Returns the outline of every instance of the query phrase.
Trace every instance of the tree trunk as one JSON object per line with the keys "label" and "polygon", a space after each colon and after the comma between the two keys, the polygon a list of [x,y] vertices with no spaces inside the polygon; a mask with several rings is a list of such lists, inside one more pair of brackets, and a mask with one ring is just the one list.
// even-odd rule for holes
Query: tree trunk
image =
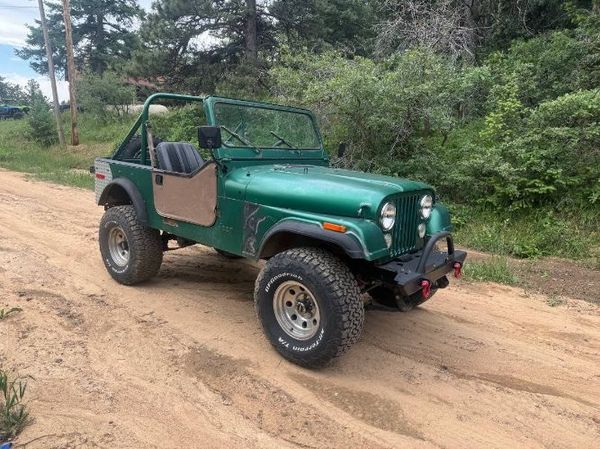
{"label": "tree trunk", "polygon": [[60,108],[59,104],[53,59],[52,49],[50,43],[48,29],[45,14],[43,0],[38,0],[39,5],[40,17],[44,38],[48,63],[49,79],[50,77],[53,100],[53,110],[56,122],[59,140],[61,147],[65,147],[65,139],[60,112]]}
{"label": "tree trunk", "polygon": [[72,35],[72,30],[70,14],[70,0],[63,0],[63,13],[65,24],[65,33],[67,56],[68,79],[69,85],[70,102],[71,124],[72,131],[71,138],[72,145],[75,146],[79,145],[79,138],[77,124],[77,105],[75,83],[77,78],[76,73],[74,59]]}
{"label": "tree trunk", "polygon": [[94,60],[93,64],[93,68],[95,72],[99,74],[100,77],[102,77],[106,68],[106,50],[105,46],[106,40],[104,29],[104,15],[99,13],[96,17],[96,29],[95,33],[96,53],[97,55]]}
{"label": "tree trunk", "polygon": [[247,59],[252,62],[256,62],[257,58],[257,15],[256,0],[246,0],[246,28],[245,33],[246,55]]}

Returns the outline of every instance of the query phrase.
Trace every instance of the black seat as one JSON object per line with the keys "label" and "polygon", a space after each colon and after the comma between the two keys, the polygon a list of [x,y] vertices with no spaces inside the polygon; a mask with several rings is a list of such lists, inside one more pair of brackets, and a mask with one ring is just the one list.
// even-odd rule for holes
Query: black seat
{"label": "black seat", "polygon": [[156,151],[159,168],[168,171],[189,174],[197,170],[204,162],[196,149],[192,144],[184,142],[161,142],[156,147]]}

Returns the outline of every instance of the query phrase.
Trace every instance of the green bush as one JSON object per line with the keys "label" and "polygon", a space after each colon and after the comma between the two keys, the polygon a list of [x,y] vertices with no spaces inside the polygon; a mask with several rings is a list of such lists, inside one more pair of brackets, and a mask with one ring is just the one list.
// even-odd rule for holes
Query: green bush
{"label": "green bush", "polygon": [[154,134],[164,140],[171,141],[185,141],[193,143],[197,143],[198,140],[197,127],[206,124],[205,115],[201,103],[191,103],[184,106],[179,106],[171,107],[168,113],[159,115],[152,116],[150,120],[152,125]]}
{"label": "green bush", "polygon": [[313,55],[284,56],[282,64],[272,69],[273,93],[280,101],[304,105],[315,111],[321,123],[327,149],[334,150],[339,142],[346,142],[349,149],[345,164],[353,168],[421,179],[438,187],[440,193],[454,202],[483,204],[499,211],[541,207],[561,209],[595,205],[600,197],[600,127],[600,91],[595,83],[600,72],[600,29],[591,15],[577,18],[578,28],[545,34],[526,40],[515,41],[505,53],[492,53],[481,66],[460,66],[428,50],[413,49],[380,61],[357,57],[350,60],[335,52]]}
{"label": "green bush", "polygon": [[115,73],[111,72],[106,72],[101,76],[89,73],[84,74],[77,82],[80,103],[85,111],[99,119],[108,120],[116,114],[124,114],[128,112],[128,106],[135,102],[135,88],[131,85],[124,83],[122,77]]}
{"label": "green bush", "polygon": [[31,108],[28,115],[29,135],[33,140],[46,147],[58,142],[56,123],[52,113],[46,100],[40,92],[36,92],[33,97],[31,104]]}
{"label": "green bush", "polygon": [[486,144],[482,149],[480,158],[474,160],[474,175],[481,174],[475,181],[482,196],[479,200],[500,208],[516,209],[549,205],[556,207],[586,207],[597,202],[600,195],[600,95],[600,89],[565,94],[557,99],[544,102],[534,109],[526,111],[517,99],[513,97],[498,103],[498,112],[493,112],[488,115],[482,135]]}
{"label": "green bush", "polygon": [[[205,115],[201,103],[191,103],[184,106],[180,106],[170,107],[169,113],[153,116],[151,117],[150,121],[153,128],[153,134],[165,141],[181,141],[188,142],[198,145],[198,127],[206,124]],[[199,149],[202,156],[205,160],[210,157],[208,150],[203,149]]]}
{"label": "green bush", "polygon": [[[455,126],[457,116],[454,112],[465,95],[464,85],[457,75],[457,68],[442,57],[425,50],[412,50],[380,62],[358,57],[350,60],[335,52],[329,52],[318,56],[302,54],[284,58],[284,64],[273,69],[271,73],[275,85],[273,92],[279,102],[297,104],[308,107],[317,113],[321,123],[327,148],[333,149],[342,141],[348,143],[349,157],[360,164],[378,157],[386,159],[407,158],[420,148],[420,139],[431,134],[435,130],[445,133]],[[476,84],[477,76],[471,80]]]}

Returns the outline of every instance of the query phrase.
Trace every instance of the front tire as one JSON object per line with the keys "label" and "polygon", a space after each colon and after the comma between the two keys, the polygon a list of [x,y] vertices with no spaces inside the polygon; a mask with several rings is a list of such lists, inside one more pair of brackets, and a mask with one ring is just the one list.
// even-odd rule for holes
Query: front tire
{"label": "front tire", "polygon": [[324,365],[334,358],[343,354],[358,340],[362,331],[364,319],[364,308],[357,282],[347,266],[337,257],[325,250],[314,248],[296,248],[278,254],[269,260],[259,275],[255,285],[255,301],[256,311],[265,333],[270,342],[283,357],[299,365],[309,367],[318,367]]}
{"label": "front tire", "polygon": [[119,283],[129,285],[140,283],[156,275],[160,268],[163,256],[162,243],[159,231],[146,227],[139,222],[134,206],[130,205],[110,207],[104,214],[100,222],[99,237],[100,252],[107,271]]}

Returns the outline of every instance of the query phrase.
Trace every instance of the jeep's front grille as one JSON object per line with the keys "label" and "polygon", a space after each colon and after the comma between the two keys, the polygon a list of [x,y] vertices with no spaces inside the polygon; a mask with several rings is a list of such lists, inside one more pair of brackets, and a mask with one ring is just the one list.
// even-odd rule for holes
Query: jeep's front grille
{"label": "jeep's front grille", "polygon": [[423,193],[410,192],[398,196],[393,199],[397,208],[396,221],[393,231],[393,237],[390,255],[393,257],[416,250],[418,236],[419,212],[419,203]]}

